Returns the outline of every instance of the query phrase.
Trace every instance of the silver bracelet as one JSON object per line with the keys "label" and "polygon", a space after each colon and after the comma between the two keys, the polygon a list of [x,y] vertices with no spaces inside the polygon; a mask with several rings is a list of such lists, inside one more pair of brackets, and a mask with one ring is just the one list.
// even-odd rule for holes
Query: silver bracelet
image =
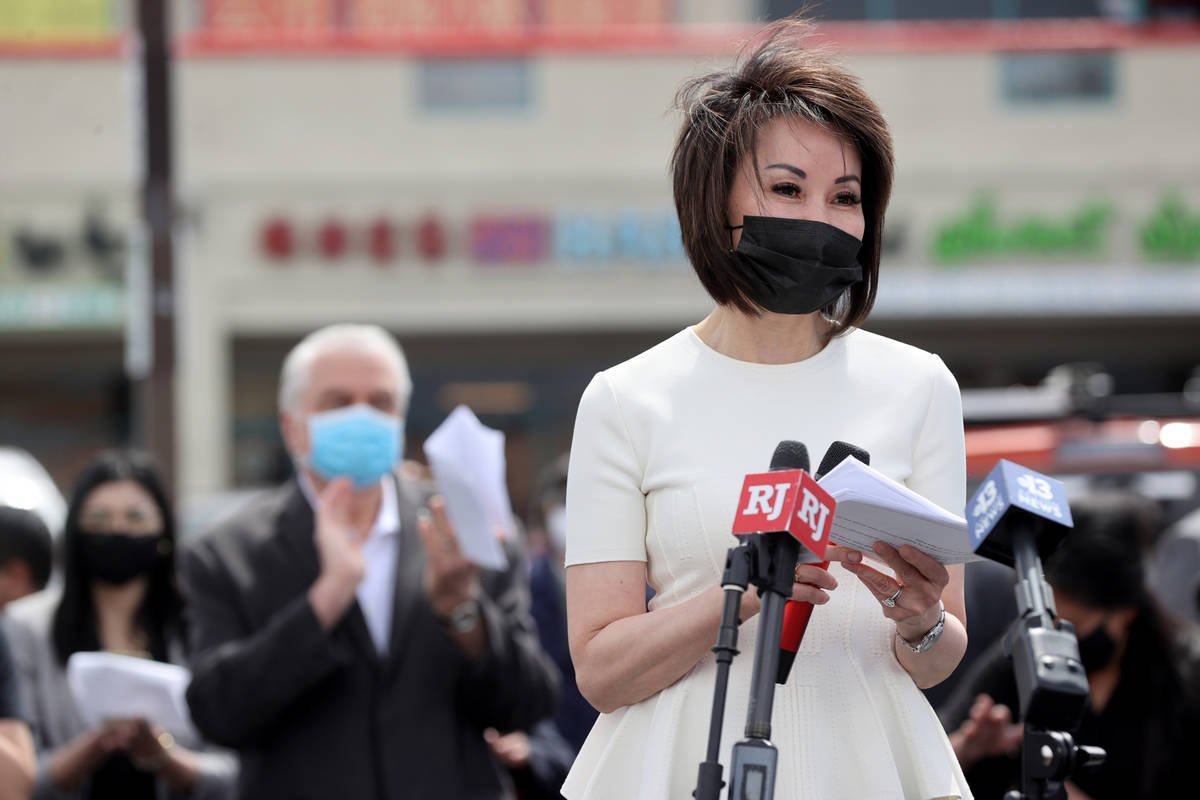
{"label": "silver bracelet", "polygon": [[944,629],[946,615],[943,602],[939,600],[940,614],[939,619],[931,629],[915,642],[905,639],[897,629],[896,636],[912,653],[922,653],[933,647],[940,637]]}

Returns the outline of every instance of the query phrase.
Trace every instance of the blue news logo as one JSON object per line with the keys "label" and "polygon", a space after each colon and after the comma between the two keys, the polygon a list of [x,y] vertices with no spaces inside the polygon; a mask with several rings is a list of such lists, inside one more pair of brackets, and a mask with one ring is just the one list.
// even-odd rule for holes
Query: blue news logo
{"label": "blue news logo", "polygon": [[973,546],[976,550],[1009,508],[1019,508],[1034,515],[1069,527],[1073,525],[1064,487],[1061,482],[1009,461],[1000,460],[968,504],[968,524]]}

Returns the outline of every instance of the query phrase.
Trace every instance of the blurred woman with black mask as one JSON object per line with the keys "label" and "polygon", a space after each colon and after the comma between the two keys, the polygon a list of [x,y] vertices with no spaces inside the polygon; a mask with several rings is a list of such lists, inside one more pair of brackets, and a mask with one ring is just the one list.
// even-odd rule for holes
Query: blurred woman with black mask
{"label": "blurred woman with black mask", "polygon": [[63,562],[63,593],[50,619],[29,619],[30,626],[8,626],[14,652],[24,677],[40,760],[33,798],[223,798],[232,796],[237,763],[229,754],[193,751],[180,746],[151,720],[136,718],[116,720],[88,729],[66,683],[66,662],[75,652],[106,651],[172,663],[185,661],[183,603],[176,585],[174,566],[175,531],[174,516],[163,487],[148,457],[135,452],[110,450],[98,456],[80,475],[73,490],[61,543]]}
{"label": "blurred woman with black mask", "polygon": [[[1123,800],[1191,796],[1195,793],[1194,758],[1200,750],[1200,714],[1196,631],[1166,616],[1146,587],[1143,549],[1147,526],[1159,524],[1153,507],[1137,494],[1105,491],[1071,503],[1074,528],[1044,566],[1060,617],[1074,623],[1081,661],[1088,675],[1090,699],[1075,737],[1076,743],[1104,747],[1108,758],[1101,767],[1075,773],[1067,787],[1070,800]],[[1020,782],[1019,748],[1022,727],[1015,721],[1017,696],[1011,661],[1004,657],[1002,642],[995,643],[948,704],[945,722],[977,800],[997,799]]]}

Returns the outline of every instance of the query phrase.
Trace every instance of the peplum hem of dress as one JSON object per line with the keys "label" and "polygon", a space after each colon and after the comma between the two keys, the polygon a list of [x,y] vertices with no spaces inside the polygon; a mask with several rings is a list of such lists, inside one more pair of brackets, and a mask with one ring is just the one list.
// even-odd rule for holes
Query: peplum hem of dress
{"label": "peplum hem of dress", "polygon": [[[973,800],[947,737],[932,707],[894,657],[861,658],[871,651],[892,648],[893,625],[879,614],[878,604],[850,573],[833,564],[841,587],[855,586],[854,592],[834,591],[835,602],[816,608],[787,685],[775,687],[772,742],[780,753],[774,800]],[[567,800],[686,800],[691,797],[706,749],[716,668],[715,656],[710,653],[679,681],[646,700],[599,717],[572,768],[561,792]],[[758,617],[739,627],[740,651],[731,670],[720,757],[728,784],[731,747],[743,734]],[[830,624],[843,614],[821,614],[832,605],[844,605],[841,613],[858,618],[859,627]],[[852,628],[858,641],[849,641]]]}

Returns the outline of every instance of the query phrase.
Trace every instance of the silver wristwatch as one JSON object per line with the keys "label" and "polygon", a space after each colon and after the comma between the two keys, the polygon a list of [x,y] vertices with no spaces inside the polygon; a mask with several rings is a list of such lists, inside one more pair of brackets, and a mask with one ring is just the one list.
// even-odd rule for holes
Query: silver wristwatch
{"label": "silver wristwatch", "polygon": [[475,629],[479,622],[481,612],[478,600],[473,599],[464,602],[455,607],[446,618],[439,618],[443,625],[451,631],[457,633],[466,633]]}
{"label": "silver wristwatch", "polygon": [[896,637],[913,653],[921,653],[931,648],[939,639],[943,631],[945,623],[946,615],[943,602],[939,601],[940,615],[938,620],[935,625],[918,640],[915,642],[907,640],[897,631]]}

